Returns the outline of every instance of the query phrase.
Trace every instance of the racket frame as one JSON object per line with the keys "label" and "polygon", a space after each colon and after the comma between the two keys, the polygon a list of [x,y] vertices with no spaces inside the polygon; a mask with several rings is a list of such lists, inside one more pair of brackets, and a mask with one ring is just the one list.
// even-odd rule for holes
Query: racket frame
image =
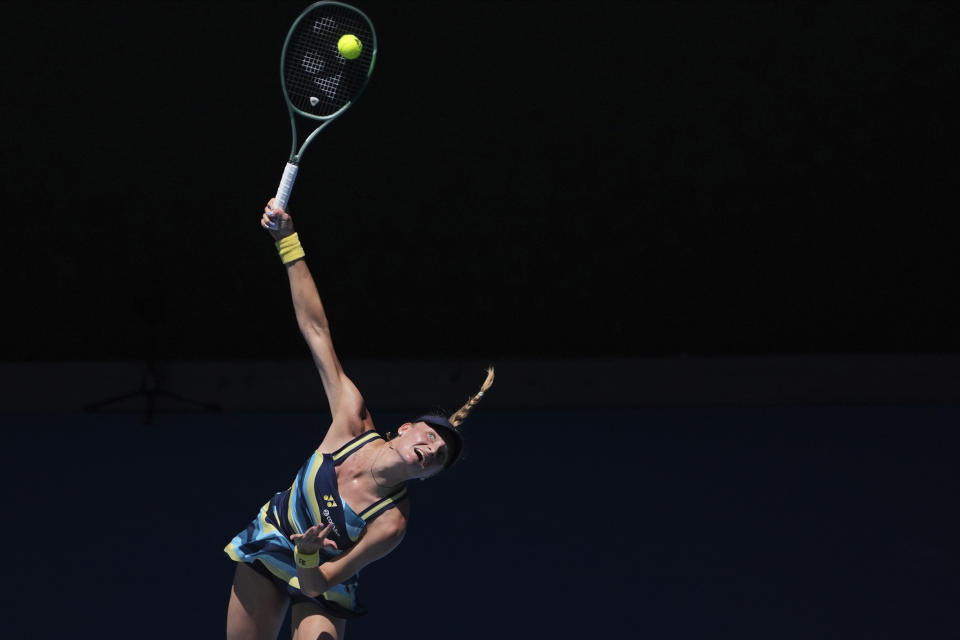
{"label": "racket frame", "polygon": [[[280,72],[282,92],[288,110],[292,137],[290,153],[277,193],[275,207],[285,209],[289,200],[303,154],[308,146],[322,130],[351,106],[367,86],[375,65],[377,52],[377,38],[376,31],[370,18],[361,10],[349,4],[332,0],[322,0],[312,4],[301,12],[289,29],[285,39],[280,58]],[[321,116],[305,112],[294,105],[288,95],[285,69],[287,54],[291,39],[299,24],[319,6],[337,6],[356,13],[368,24],[373,41],[363,46],[372,46],[371,59],[363,83],[352,98],[333,113]],[[298,149],[298,130],[296,120],[298,115],[307,119],[322,122],[304,140]]]}

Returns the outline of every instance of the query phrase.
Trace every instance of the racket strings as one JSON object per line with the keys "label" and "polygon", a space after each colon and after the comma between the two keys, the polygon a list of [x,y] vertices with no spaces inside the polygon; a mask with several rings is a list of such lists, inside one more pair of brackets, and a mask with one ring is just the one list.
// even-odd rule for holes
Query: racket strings
{"label": "racket strings", "polygon": [[[331,115],[353,100],[363,89],[367,81],[375,50],[375,37],[371,26],[363,15],[344,7],[326,6],[304,15],[290,35],[284,58],[283,69],[287,98],[294,107],[308,114],[320,117]],[[361,55],[354,60],[346,60],[338,51],[338,41],[345,34],[355,34],[363,44]]]}

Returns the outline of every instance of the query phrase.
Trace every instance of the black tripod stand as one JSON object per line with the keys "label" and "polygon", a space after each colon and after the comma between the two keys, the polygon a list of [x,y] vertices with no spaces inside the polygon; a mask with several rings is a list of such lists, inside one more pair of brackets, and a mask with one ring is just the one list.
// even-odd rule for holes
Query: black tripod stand
{"label": "black tripod stand", "polygon": [[172,400],[183,406],[196,408],[206,411],[219,411],[223,408],[217,404],[189,398],[167,390],[160,386],[155,362],[146,362],[145,370],[142,374],[140,387],[131,392],[103,399],[86,405],[83,409],[89,413],[96,413],[109,406],[119,404],[126,400],[137,398],[144,398],[144,424],[152,424],[154,416],[157,411],[157,400],[162,399]]}
{"label": "black tripod stand", "polygon": [[112,405],[118,405],[127,400],[142,398],[144,402],[144,424],[151,425],[158,408],[158,400],[166,399],[171,400],[185,408],[192,408],[207,411],[219,411],[223,408],[215,403],[198,400],[178,394],[163,388],[160,382],[160,377],[157,365],[157,339],[158,327],[163,317],[163,305],[157,294],[151,295],[141,295],[135,302],[138,312],[146,321],[148,328],[147,357],[139,388],[130,392],[89,403],[84,407],[84,411],[91,413],[99,412]]}

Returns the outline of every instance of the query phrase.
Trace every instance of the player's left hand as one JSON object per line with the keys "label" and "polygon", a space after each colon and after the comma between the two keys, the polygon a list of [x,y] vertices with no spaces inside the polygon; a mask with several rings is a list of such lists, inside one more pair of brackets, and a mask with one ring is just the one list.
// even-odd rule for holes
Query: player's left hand
{"label": "player's left hand", "polygon": [[336,542],[326,538],[333,525],[329,524],[324,527],[317,525],[312,526],[302,534],[291,534],[290,538],[301,553],[308,554],[318,551],[321,547],[325,548],[338,549]]}

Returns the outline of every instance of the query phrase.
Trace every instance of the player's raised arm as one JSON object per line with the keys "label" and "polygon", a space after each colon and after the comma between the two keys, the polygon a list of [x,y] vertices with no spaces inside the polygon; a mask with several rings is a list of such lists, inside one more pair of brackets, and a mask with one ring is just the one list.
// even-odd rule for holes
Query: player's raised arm
{"label": "player's raised arm", "polygon": [[305,253],[301,245],[290,215],[281,209],[275,208],[275,199],[271,199],[266,206],[261,221],[261,226],[268,231],[275,241],[282,262],[286,266],[293,305],[297,322],[302,334],[308,345],[317,368],[328,400],[333,419],[328,434],[329,444],[336,447],[339,441],[350,439],[373,426],[365,408],[363,398],[353,383],[345,374],[334,348],[326,313],[314,280],[305,260]]}

